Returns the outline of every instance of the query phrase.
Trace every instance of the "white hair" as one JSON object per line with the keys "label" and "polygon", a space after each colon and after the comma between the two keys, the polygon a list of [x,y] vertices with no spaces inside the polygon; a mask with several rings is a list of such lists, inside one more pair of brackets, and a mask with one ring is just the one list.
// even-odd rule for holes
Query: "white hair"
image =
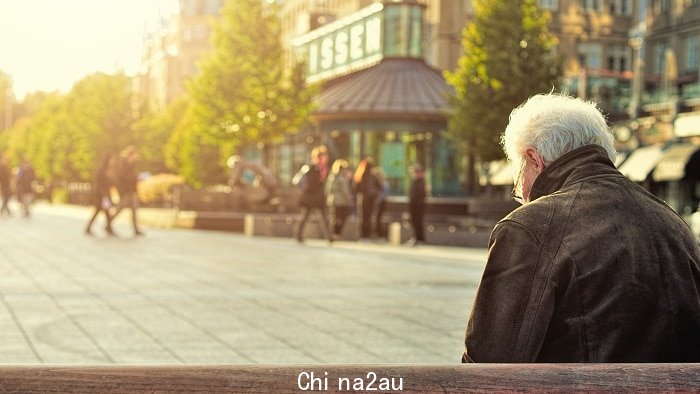
{"label": "white hair", "polygon": [[532,148],[542,156],[545,164],[549,164],[566,153],[586,145],[593,144],[599,145],[605,149],[612,162],[615,158],[614,138],[602,114],[594,103],[563,95],[550,93],[537,95],[532,97],[511,112],[508,125],[501,139],[502,144],[509,160],[515,163],[519,163],[527,148]]}

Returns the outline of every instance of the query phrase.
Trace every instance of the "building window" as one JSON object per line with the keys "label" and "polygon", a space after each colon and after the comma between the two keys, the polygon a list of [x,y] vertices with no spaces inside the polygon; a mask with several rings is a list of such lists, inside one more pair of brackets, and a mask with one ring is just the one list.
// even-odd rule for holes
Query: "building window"
{"label": "building window", "polygon": [[668,46],[667,43],[661,43],[654,45],[652,53],[653,58],[652,73],[656,75],[659,75],[663,73],[665,68],[665,53]]}
{"label": "building window", "polygon": [[630,0],[610,0],[610,13],[615,15],[626,16],[632,15],[631,14]]}
{"label": "building window", "polygon": [[698,71],[698,37],[700,36],[694,35],[696,36],[691,36],[686,39],[686,71]]}
{"label": "building window", "polygon": [[578,45],[578,50],[580,63],[580,67],[585,68],[592,69],[596,69],[601,68],[602,64],[602,48],[600,44],[592,43],[582,43]]}
{"label": "building window", "polygon": [[538,0],[539,7],[544,10],[556,10],[558,7],[558,0]]}
{"label": "building window", "polygon": [[385,54],[388,56],[406,56],[408,48],[408,23],[406,23],[408,19],[404,12],[409,10],[405,7],[399,7],[393,6],[385,8],[385,13],[384,20],[386,25],[384,41],[385,49]]}
{"label": "building window", "polygon": [[591,11],[595,12],[600,11],[601,7],[600,6],[601,0],[581,0],[581,6],[584,11]]}
{"label": "building window", "polygon": [[670,4],[670,0],[653,0],[653,11],[655,15],[666,14],[669,12]]}
{"label": "building window", "polygon": [[629,71],[628,68],[629,63],[628,60],[631,56],[631,52],[630,48],[625,45],[611,45],[607,48],[608,56],[608,69],[612,71],[621,72]]}

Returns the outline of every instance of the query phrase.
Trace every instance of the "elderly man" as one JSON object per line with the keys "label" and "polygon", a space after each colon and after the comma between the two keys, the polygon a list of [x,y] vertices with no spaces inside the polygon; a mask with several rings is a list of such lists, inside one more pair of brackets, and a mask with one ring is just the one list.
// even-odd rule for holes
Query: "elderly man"
{"label": "elderly man", "polygon": [[516,171],[514,197],[524,203],[496,225],[490,240],[488,260],[467,327],[462,362],[700,362],[700,250],[686,223],[664,203],[619,173],[611,162],[615,154],[612,137],[603,117],[594,104],[561,95],[536,95],[513,111],[502,140],[507,155]]}

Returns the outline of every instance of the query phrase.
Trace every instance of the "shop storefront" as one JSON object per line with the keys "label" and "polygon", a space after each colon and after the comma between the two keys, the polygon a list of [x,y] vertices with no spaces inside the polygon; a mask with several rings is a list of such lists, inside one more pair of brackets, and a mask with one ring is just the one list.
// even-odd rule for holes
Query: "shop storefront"
{"label": "shop storefront", "polygon": [[347,159],[354,167],[363,157],[371,157],[385,172],[392,196],[406,196],[410,183],[408,169],[411,164],[418,163],[425,167],[429,194],[433,197],[460,197],[464,195],[462,156],[457,144],[444,138],[447,122],[449,88],[439,71],[429,66],[423,59],[423,5],[407,2],[392,3],[376,3],[348,17],[336,21],[296,38],[293,42],[297,55],[305,60],[308,66],[308,82],[322,83],[322,90],[317,98],[319,105],[314,114],[314,128],[299,135],[289,137],[286,142],[274,149],[273,162],[283,182],[290,180],[293,173],[306,159],[311,146],[317,144],[327,144],[332,159]]}

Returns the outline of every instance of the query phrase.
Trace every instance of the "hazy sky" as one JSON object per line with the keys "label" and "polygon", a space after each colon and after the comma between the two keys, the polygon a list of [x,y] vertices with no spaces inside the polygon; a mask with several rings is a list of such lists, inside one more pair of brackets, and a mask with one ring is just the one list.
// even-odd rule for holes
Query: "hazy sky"
{"label": "hazy sky", "polygon": [[177,12],[177,0],[0,0],[0,69],[13,77],[15,94],[20,100],[28,92],[40,90],[49,91],[59,90],[65,92],[79,79],[96,71],[109,72],[123,70],[132,75],[139,67],[145,23],[152,27],[157,24],[159,13],[164,16]]}

